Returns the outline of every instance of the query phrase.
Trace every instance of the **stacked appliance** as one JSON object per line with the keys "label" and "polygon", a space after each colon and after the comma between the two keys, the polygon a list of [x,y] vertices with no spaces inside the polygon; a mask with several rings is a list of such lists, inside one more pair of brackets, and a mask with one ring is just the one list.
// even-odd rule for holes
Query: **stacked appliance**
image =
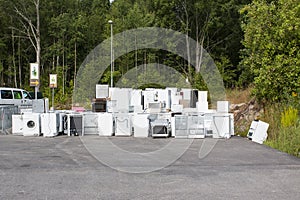
{"label": "stacked appliance", "polygon": [[49,100],[48,98],[44,98],[42,99],[34,99],[32,102],[32,112],[37,113],[45,113],[49,112]]}
{"label": "stacked appliance", "polygon": [[92,111],[95,112],[106,112],[107,108],[107,98],[109,94],[109,86],[107,85],[103,85],[97,84],[96,87],[96,97],[92,103]]}
{"label": "stacked appliance", "polygon": [[208,111],[208,104],[207,95],[207,91],[198,91],[198,102],[196,103],[197,111],[201,113],[207,113]]}
{"label": "stacked appliance", "polygon": [[116,105],[115,106],[114,112],[122,112],[126,113],[129,112],[131,103],[130,104],[131,98],[132,89],[130,88],[109,88],[109,92],[111,101],[114,101]]}
{"label": "stacked appliance", "polygon": [[136,113],[141,113],[143,108],[142,107],[142,90],[138,89],[133,89],[131,93],[130,106],[133,107],[133,112]]}

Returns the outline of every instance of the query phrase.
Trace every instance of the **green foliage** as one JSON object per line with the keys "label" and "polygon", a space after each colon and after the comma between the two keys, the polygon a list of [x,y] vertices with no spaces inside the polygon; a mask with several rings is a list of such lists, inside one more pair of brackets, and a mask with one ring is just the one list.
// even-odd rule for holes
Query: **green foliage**
{"label": "green foliage", "polygon": [[286,152],[292,155],[300,157],[300,128],[298,111],[290,105],[285,104],[281,103],[277,103],[275,104],[266,106],[264,115],[263,115],[261,120],[268,122],[270,125],[268,131],[268,136],[267,140],[264,144],[268,145],[281,151]]}
{"label": "green foliage", "polygon": [[243,15],[243,20],[242,27],[245,33],[244,39],[243,43],[246,49],[243,51],[244,55],[241,65],[244,66],[250,67],[251,73],[254,77],[254,88],[253,92],[259,100],[276,101],[286,100],[283,94],[286,93],[291,95],[293,91],[297,90],[300,86],[300,58],[299,46],[300,36],[300,5],[298,0],[281,0],[269,3],[268,1],[262,0],[256,0],[242,9],[240,10]]}
{"label": "green foliage", "polygon": [[297,124],[298,118],[298,110],[292,107],[289,107],[285,109],[284,112],[281,113],[281,126],[285,128],[295,126]]}

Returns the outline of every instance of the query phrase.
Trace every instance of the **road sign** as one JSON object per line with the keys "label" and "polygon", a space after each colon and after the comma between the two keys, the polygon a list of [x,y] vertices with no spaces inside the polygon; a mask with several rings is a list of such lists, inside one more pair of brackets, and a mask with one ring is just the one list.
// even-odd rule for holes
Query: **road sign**
{"label": "road sign", "polygon": [[57,74],[50,74],[50,79],[49,84],[50,88],[57,88]]}
{"label": "road sign", "polygon": [[39,67],[37,63],[30,63],[30,79],[35,79],[39,80]]}
{"label": "road sign", "polygon": [[39,86],[39,80],[37,79],[30,79],[30,86],[36,86],[34,87]]}

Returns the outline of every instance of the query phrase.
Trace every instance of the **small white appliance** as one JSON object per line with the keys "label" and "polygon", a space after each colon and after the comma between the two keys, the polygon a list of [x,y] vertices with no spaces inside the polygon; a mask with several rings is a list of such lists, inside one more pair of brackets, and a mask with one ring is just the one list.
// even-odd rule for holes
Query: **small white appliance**
{"label": "small white appliance", "polygon": [[269,124],[265,122],[258,120],[260,121],[253,121],[251,124],[250,129],[247,135],[247,137],[253,141],[254,142],[261,144],[265,141],[268,135],[267,132],[269,125]]}
{"label": "small white appliance", "polygon": [[207,98],[208,94],[207,96],[208,92],[206,91],[198,91],[198,102],[207,102],[208,99]]}
{"label": "small white appliance", "polygon": [[149,120],[148,118],[149,114],[145,113],[135,113],[132,120],[133,127],[134,133],[134,137],[148,137],[149,135]]}
{"label": "small white appliance", "polygon": [[35,98],[32,102],[32,112],[37,113],[44,113],[49,112],[49,99],[47,98],[43,98],[45,99],[36,99],[35,101]]}
{"label": "small white appliance", "polygon": [[115,131],[114,130],[114,121],[113,114],[111,113],[97,113],[98,115],[98,132],[99,136],[111,136],[113,135]]}
{"label": "small white appliance", "polygon": [[59,114],[57,113],[42,113],[40,117],[41,117],[41,133],[42,133],[44,137],[54,137],[58,135],[59,131],[59,125],[60,127],[59,120]]}
{"label": "small white appliance", "polygon": [[197,102],[196,103],[196,107],[198,112],[203,113],[207,113],[208,111],[208,102],[206,101],[199,101]]}
{"label": "small white appliance", "polygon": [[40,113],[25,113],[23,116],[23,136],[40,136]]}
{"label": "small white appliance", "polygon": [[134,89],[133,91],[132,89],[130,103],[131,106],[140,108],[142,105],[142,90],[138,89]]}
{"label": "small white appliance", "polygon": [[132,134],[132,121],[131,116],[133,116],[129,113],[116,113],[115,116],[115,128],[116,126],[115,132],[115,136],[131,136]]}
{"label": "small white appliance", "polygon": [[98,115],[97,113],[89,112],[85,112],[83,113],[84,123],[84,134],[87,135],[87,134],[92,135],[97,135],[98,133]]}
{"label": "small white appliance", "polygon": [[129,111],[131,96],[132,89],[130,88],[109,88],[109,91],[111,100],[116,102],[116,110],[113,111],[117,112],[129,112]]}
{"label": "small white appliance", "polygon": [[109,95],[109,86],[107,85],[96,84],[96,99],[103,98],[107,98]]}
{"label": "small white appliance", "polygon": [[12,115],[12,134],[14,135],[18,135],[23,136],[23,115]]}
{"label": "small white appliance", "polygon": [[177,104],[172,104],[171,107],[171,111],[175,113],[182,113],[183,111],[183,105]]}
{"label": "small white appliance", "polygon": [[217,112],[222,113],[228,113],[230,109],[229,110],[230,103],[229,105],[229,101],[217,101]]}
{"label": "small white appliance", "polygon": [[168,137],[169,135],[169,123],[167,119],[158,119],[154,120],[154,121],[150,123],[151,127],[151,134],[153,138],[156,137]]}

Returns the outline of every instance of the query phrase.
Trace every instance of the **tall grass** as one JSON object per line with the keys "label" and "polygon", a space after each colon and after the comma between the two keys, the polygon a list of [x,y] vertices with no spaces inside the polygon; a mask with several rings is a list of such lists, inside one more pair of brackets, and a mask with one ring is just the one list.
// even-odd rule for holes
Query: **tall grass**
{"label": "tall grass", "polygon": [[287,106],[284,110],[279,109],[284,106],[276,105],[272,105],[274,106],[269,107],[267,113],[265,113],[264,120],[270,124],[268,132],[269,133],[268,140],[264,143],[267,145],[277,149],[281,151],[286,152],[292,155],[300,157],[300,128],[298,110],[291,106]]}

